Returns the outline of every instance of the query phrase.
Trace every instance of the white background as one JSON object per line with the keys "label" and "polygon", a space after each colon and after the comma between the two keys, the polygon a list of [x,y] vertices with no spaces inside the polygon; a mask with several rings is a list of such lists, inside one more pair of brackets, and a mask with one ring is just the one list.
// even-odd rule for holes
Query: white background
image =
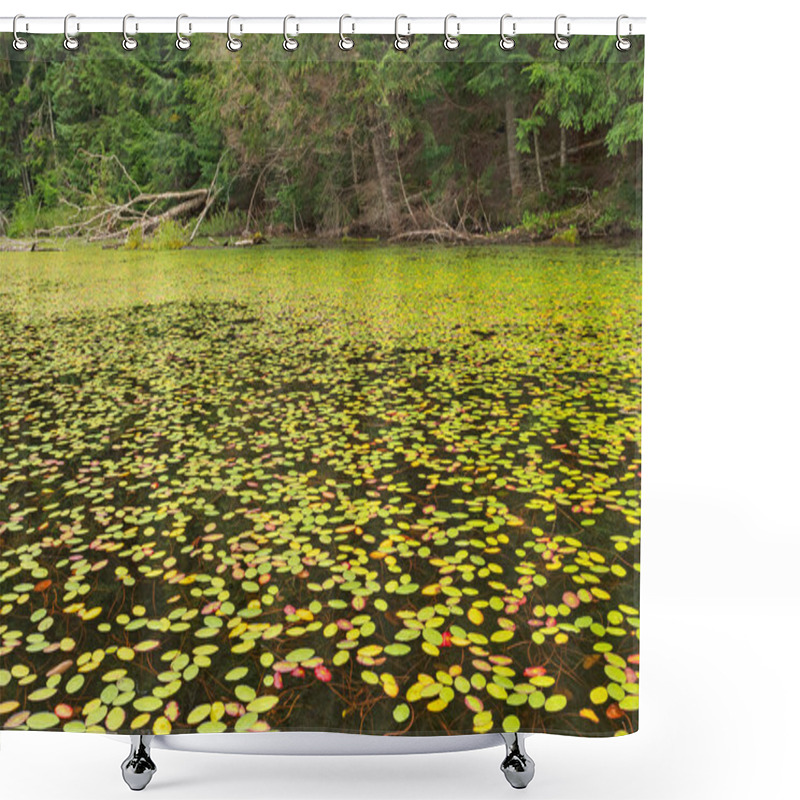
{"label": "white background", "polygon": [[[601,740],[535,735],[527,741],[538,767],[527,797],[601,800],[797,798],[796,772],[800,650],[794,651],[800,619],[798,591],[800,520],[798,408],[798,193],[795,48],[800,36],[796,4],[617,0],[489,4],[486,0],[347,0],[340,3],[288,0],[279,4],[237,0],[236,7],[216,0],[79,0],[18,0],[2,12],[39,16],[135,14],[140,15],[271,16],[406,15],[516,16],[646,16],[644,179],[644,342],[642,651],[640,731],[633,736]],[[258,798],[355,800],[509,798],[513,792],[499,772],[502,747],[478,752],[423,756],[297,757],[221,756],[154,751],[159,770],[145,793],[154,798]],[[118,771],[128,745],[104,736],[45,732],[4,732],[0,754],[0,798],[106,798],[131,796]]]}

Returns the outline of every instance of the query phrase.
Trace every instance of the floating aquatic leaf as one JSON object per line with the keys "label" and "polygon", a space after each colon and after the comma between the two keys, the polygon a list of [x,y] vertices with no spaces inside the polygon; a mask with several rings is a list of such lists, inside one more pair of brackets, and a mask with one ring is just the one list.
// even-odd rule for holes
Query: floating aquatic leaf
{"label": "floating aquatic leaf", "polygon": [[567,704],[567,698],[562,694],[556,694],[548,697],[545,703],[545,710],[549,713],[554,713],[563,709]]}
{"label": "floating aquatic leaf", "polygon": [[42,688],[31,692],[28,696],[28,700],[35,702],[48,699],[54,696],[59,691],[55,688]]}
{"label": "floating aquatic leaf", "polygon": [[474,624],[478,626],[482,625],[484,620],[484,616],[480,610],[474,607],[471,607],[468,612],[468,617],[470,621]]}
{"label": "floating aquatic leaf", "polygon": [[490,711],[482,711],[474,715],[473,722],[473,728],[475,732],[481,733],[487,731],[492,727],[492,715]]}
{"label": "floating aquatic leaf", "polygon": [[472,711],[476,713],[482,711],[484,707],[482,702],[479,698],[474,696],[469,695],[464,698],[464,702],[467,708]]}
{"label": "floating aquatic leaf", "polygon": [[135,645],[133,649],[137,652],[148,652],[153,650],[160,646],[160,642],[157,640],[145,640]]}
{"label": "floating aquatic leaf", "polygon": [[204,722],[197,726],[197,733],[219,733],[223,732],[227,729],[227,725],[221,721],[209,721]]}
{"label": "floating aquatic leaf", "polygon": [[341,666],[349,660],[350,656],[348,651],[344,650],[336,652],[332,659],[334,666]]}
{"label": "floating aquatic leaf", "polygon": [[606,665],[604,669],[606,675],[613,681],[620,683],[625,683],[627,679],[624,671],[618,667],[611,665]]}
{"label": "floating aquatic leaf", "polygon": [[592,689],[590,693],[590,698],[591,702],[597,705],[603,704],[607,701],[608,697],[608,692],[604,686],[599,686]]}
{"label": "floating aquatic leaf", "polygon": [[621,685],[617,683],[609,683],[606,688],[608,693],[611,698],[617,701],[621,701],[625,696],[625,691]]}
{"label": "floating aquatic leaf", "polygon": [[520,727],[520,721],[518,717],[514,715],[507,715],[503,720],[503,729],[505,732],[512,733],[519,731]]}
{"label": "floating aquatic leaf", "polygon": [[300,648],[290,652],[286,657],[286,661],[291,662],[301,662],[310,659],[314,656],[314,650],[310,648]]}
{"label": "floating aquatic leaf", "polygon": [[211,711],[211,705],[207,703],[198,706],[193,709],[190,712],[187,717],[187,725],[195,726],[200,722],[208,717]]}
{"label": "floating aquatic leaf", "polygon": [[393,710],[393,717],[395,721],[399,724],[403,723],[409,718],[410,714],[410,709],[407,703],[403,703],[396,706]]}
{"label": "floating aquatic leaf", "polygon": [[140,697],[133,701],[133,705],[136,710],[144,712],[150,712],[155,711],[161,708],[163,704],[163,701],[155,697],[146,697]]}
{"label": "floating aquatic leaf", "polygon": [[252,687],[244,685],[239,685],[235,687],[235,694],[238,700],[239,700],[243,703],[249,703],[255,698],[256,694],[255,690]]}
{"label": "floating aquatic leaf", "polygon": [[265,712],[277,705],[279,699],[277,695],[264,695],[256,698],[247,704],[247,712],[253,712],[260,714]]}
{"label": "floating aquatic leaf", "polygon": [[251,711],[244,714],[237,719],[234,728],[236,732],[247,732],[258,720],[258,714]]}
{"label": "floating aquatic leaf", "polygon": [[[169,719],[165,716],[160,716],[154,722],[152,727],[154,735],[166,735],[172,732],[172,725]],[[108,726],[108,720],[107,722],[107,728]]]}
{"label": "floating aquatic leaf", "polygon": [[496,683],[495,682],[491,682],[486,685],[486,690],[489,695],[497,699],[506,699],[508,695],[507,691]]}
{"label": "floating aquatic leaf", "polygon": [[384,647],[384,651],[387,655],[394,656],[402,656],[408,654],[411,649],[409,646],[401,643],[393,643]]}
{"label": "floating aquatic leaf", "polygon": [[118,730],[123,724],[125,720],[125,711],[120,707],[115,707],[109,711],[105,718],[105,726],[107,730],[114,731]]}
{"label": "floating aquatic leaf", "polygon": [[38,712],[27,717],[26,723],[29,728],[33,730],[45,730],[54,727],[60,723],[59,717],[55,714],[51,712]]}

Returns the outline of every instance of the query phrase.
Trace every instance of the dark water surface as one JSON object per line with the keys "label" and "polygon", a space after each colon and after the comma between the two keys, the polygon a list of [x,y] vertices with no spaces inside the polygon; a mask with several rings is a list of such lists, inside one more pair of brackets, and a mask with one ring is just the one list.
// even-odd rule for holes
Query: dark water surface
{"label": "dark water surface", "polygon": [[3,254],[0,280],[0,728],[135,733],[310,730],[413,735],[523,730],[607,736],[635,731],[638,724],[638,586],[641,390],[641,269],[637,249],[518,247],[186,251],[175,253],[111,252],[85,247],[61,253]]}

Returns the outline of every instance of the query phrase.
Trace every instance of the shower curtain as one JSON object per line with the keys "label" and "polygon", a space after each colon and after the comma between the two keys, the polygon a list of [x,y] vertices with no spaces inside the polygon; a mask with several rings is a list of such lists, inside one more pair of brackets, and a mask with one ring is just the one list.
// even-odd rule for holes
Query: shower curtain
{"label": "shower curtain", "polygon": [[127,53],[115,34],[87,34],[67,53],[59,37],[40,36],[22,53],[0,39],[0,660],[0,729],[153,734],[293,730],[417,736],[519,731],[589,736],[627,735],[638,728],[641,362],[641,241],[643,37],[621,52],[612,36],[576,37],[560,52],[548,36],[519,37],[513,50],[500,49],[497,36],[467,36],[451,51],[435,36],[412,36],[404,53],[386,36],[361,36],[345,51],[335,37],[307,35],[289,52],[276,37],[249,37],[237,53],[219,35],[195,35],[184,52],[168,36],[148,35]]}

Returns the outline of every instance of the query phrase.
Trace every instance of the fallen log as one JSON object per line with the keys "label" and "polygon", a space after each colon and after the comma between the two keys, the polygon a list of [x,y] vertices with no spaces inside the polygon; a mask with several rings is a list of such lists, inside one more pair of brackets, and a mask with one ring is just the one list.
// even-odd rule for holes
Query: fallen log
{"label": "fallen log", "polygon": [[430,238],[436,241],[457,239],[463,241],[468,241],[474,238],[472,235],[455,230],[451,228],[438,228],[432,229],[415,230],[396,234],[388,238],[389,242],[405,239],[417,239],[422,240]]}
{"label": "fallen log", "polygon": [[0,241],[0,251],[5,252],[32,252],[35,248],[37,242],[29,242],[14,240],[8,240],[6,241]]}
{"label": "fallen log", "polygon": [[0,240],[0,252],[61,252],[62,248],[47,245],[43,246],[36,240],[30,242],[17,240]]}
{"label": "fallen log", "polygon": [[[47,229],[37,229],[34,233],[38,236],[52,237],[59,236],[84,236],[90,241],[100,241],[121,239],[126,237],[130,228],[140,227],[144,233],[150,233],[162,223],[190,213],[206,203],[209,196],[209,190],[205,188],[179,192],[141,193],[123,203],[102,205],[87,207],[83,212],[89,215],[74,222]],[[152,208],[172,201],[179,201],[174,205],[160,213],[152,214]]]}

